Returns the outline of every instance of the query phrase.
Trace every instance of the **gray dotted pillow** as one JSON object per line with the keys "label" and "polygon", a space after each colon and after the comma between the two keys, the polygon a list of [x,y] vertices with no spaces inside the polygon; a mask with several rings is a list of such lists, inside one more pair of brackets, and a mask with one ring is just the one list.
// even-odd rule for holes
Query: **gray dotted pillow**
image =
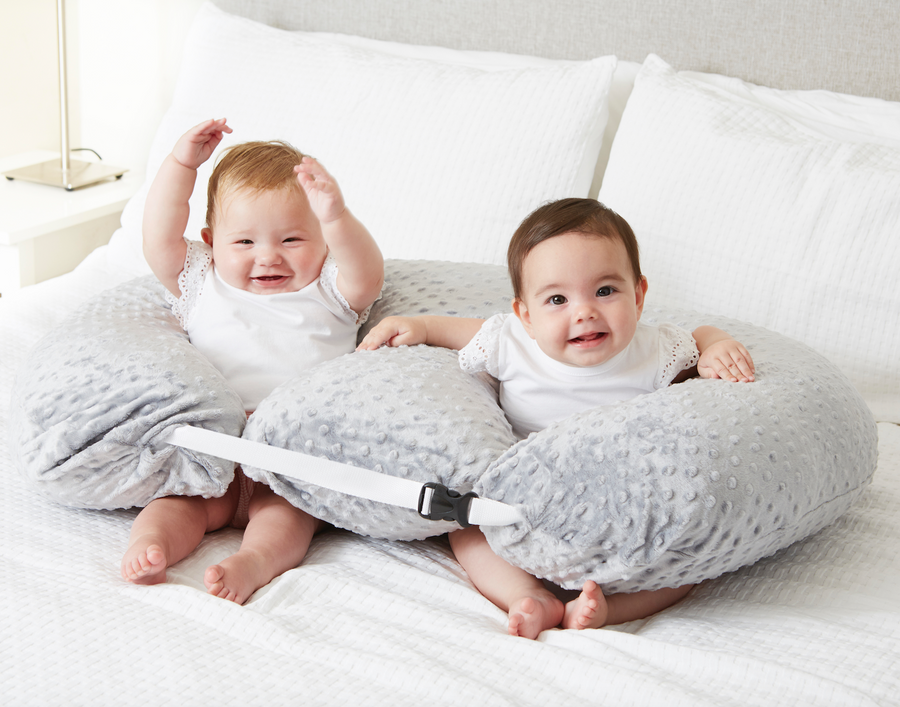
{"label": "gray dotted pillow", "polygon": [[[574,589],[590,577],[612,592],[694,583],[753,562],[820,529],[841,515],[870,481],[876,462],[876,428],[868,407],[836,367],[804,345],[760,328],[729,320],[661,309],[645,311],[645,320],[669,320],[691,329],[703,322],[722,327],[748,346],[757,365],[757,382],[747,385],[695,379],[616,405],[578,414],[516,443],[488,380],[461,372],[454,351],[416,347],[350,354],[323,364],[276,389],[245,425],[247,438],[421,481],[438,481],[462,493],[470,491],[518,506],[526,521],[510,527],[483,528],[494,550],[513,564]],[[164,303],[161,285],[145,277],[100,295],[38,343],[17,380],[11,414],[11,444],[19,467],[44,493],[67,505],[94,508],[138,507],[163,494],[221,495],[233,477],[233,464],[157,442],[172,425],[190,424],[237,436],[246,422],[239,398],[189,341]],[[394,261],[387,263],[385,295],[373,311],[373,322],[390,314],[454,314],[484,318],[509,307],[510,293],[505,271],[497,266]],[[412,511],[340,495],[248,467],[247,474],[265,481],[296,505],[339,526],[379,537],[411,539],[444,533],[455,525],[424,520]]]}
{"label": "gray dotted pillow", "polygon": [[22,473],[43,493],[66,506],[107,509],[143,506],[158,496],[175,495],[221,496],[233,478],[234,463],[157,442],[160,435],[172,426],[188,424],[239,436],[246,419],[240,400],[214,367],[193,347],[164,300],[164,288],[151,276],[125,283],[92,299],[36,344],[17,376],[10,415],[10,439],[12,455]]}

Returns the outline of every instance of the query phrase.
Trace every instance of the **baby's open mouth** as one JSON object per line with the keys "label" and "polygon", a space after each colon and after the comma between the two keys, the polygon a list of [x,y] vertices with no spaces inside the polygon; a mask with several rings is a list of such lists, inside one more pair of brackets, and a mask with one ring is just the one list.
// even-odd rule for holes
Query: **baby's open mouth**
{"label": "baby's open mouth", "polygon": [[586,334],[570,339],[569,343],[577,345],[597,342],[603,339],[608,334],[605,332],[594,332],[592,333]]}
{"label": "baby's open mouth", "polygon": [[267,282],[277,281],[282,279],[286,276],[280,275],[272,275],[268,276],[258,276],[251,279],[260,281]]}

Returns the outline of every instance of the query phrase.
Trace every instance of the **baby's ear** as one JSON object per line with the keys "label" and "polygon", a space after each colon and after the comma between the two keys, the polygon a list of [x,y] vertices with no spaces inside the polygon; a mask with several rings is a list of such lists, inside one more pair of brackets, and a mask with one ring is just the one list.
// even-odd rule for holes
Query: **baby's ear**
{"label": "baby's ear", "polygon": [[203,228],[201,231],[201,235],[204,242],[208,245],[212,246],[212,232],[210,228]]}
{"label": "baby's ear", "polygon": [[512,307],[515,314],[518,317],[529,336],[533,339],[535,339],[529,313],[526,305],[521,299],[515,298],[512,303]]}
{"label": "baby's ear", "polygon": [[648,281],[646,277],[642,275],[640,282],[636,285],[635,289],[636,305],[638,317],[639,319],[642,312],[648,287]]}

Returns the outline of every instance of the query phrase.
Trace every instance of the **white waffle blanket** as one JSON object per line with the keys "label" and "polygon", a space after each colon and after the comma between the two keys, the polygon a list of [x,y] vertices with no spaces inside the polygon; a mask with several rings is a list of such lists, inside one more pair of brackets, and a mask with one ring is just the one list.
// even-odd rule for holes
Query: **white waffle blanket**
{"label": "white waffle blanket", "polygon": [[[506,636],[506,616],[475,590],[441,541],[387,542],[337,532],[317,538],[303,564],[271,582],[242,607],[206,595],[201,581],[204,568],[238,549],[240,532],[230,528],[208,536],[197,551],[169,571],[167,584],[151,587],[131,586],[119,579],[119,563],[135,513],[74,510],[54,505],[28,489],[9,458],[4,431],[0,436],[0,473],[3,477],[0,531],[0,705],[386,705],[546,706],[623,705],[709,706],[738,705],[900,705],[900,426],[881,424],[879,468],[863,499],[834,525],[758,564],[702,585],[682,603],[650,619],[604,630],[544,632],[537,642]],[[5,431],[13,375],[31,345],[80,302],[122,278],[106,266],[102,248],[73,274],[0,299],[0,420]]]}

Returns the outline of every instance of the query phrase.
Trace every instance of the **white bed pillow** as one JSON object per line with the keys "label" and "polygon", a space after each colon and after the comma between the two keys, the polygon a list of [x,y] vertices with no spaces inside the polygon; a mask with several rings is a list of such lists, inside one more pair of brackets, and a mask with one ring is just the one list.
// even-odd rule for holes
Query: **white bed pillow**
{"label": "white bed pillow", "polygon": [[[181,133],[208,117],[227,117],[234,131],[222,145],[254,139],[285,139],[321,160],[338,179],[351,210],[368,226],[387,257],[503,263],[509,237],[523,217],[541,203],[561,196],[588,195],[607,120],[609,91],[616,64],[615,57],[489,70],[440,61],[402,56],[312,33],[284,31],[228,14],[207,3],[199,10],[186,44],[184,60],[172,105],[159,127],[148,161],[148,183]],[[126,207],[120,239],[139,239],[145,189]],[[205,190],[198,187],[192,199],[188,237],[198,237],[205,213]],[[198,185],[205,185],[212,167],[212,160],[199,170]]]}
{"label": "white bed pillow", "polygon": [[[319,33],[320,36],[340,43],[409,58],[421,59],[488,71],[572,65],[579,62],[526,55],[487,51],[458,50],[435,46],[406,44],[335,33]],[[599,157],[596,164],[590,194],[595,196],[600,187],[608,160],[614,136],[641,64],[636,62],[618,60],[613,76],[608,98],[608,118],[604,131]]]}
{"label": "white bed pillow", "polygon": [[599,199],[629,220],[641,244],[643,265],[650,284],[648,301],[744,319],[803,341],[831,359],[848,374],[880,421],[900,422],[900,290],[895,286],[900,265],[900,104],[817,91],[787,92],[749,85],[736,79],[676,72],[658,57],[649,56],[638,76],[616,136]]}

